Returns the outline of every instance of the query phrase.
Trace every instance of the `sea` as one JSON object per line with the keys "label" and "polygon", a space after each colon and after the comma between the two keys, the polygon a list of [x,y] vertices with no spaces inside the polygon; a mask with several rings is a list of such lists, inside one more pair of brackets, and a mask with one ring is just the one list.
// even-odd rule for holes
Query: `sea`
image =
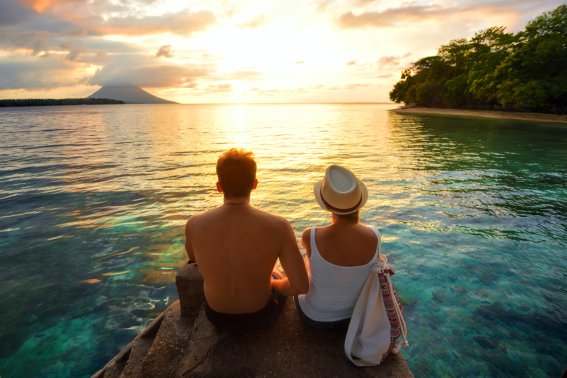
{"label": "sea", "polygon": [[313,184],[323,177],[327,165],[338,164],[350,168],[369,188],[369,200],[362,212],[362,222],[377,226],[382,234],[382,251],[395,269],[394,284],[403,304],[410,346],[402,351],[416,377],[560,377],[567,364],[567,126],[540,122],[407,115],[390,112],[394,104],[311,104],[232,105],[126,105],[8,108],[0,110],[0,377],[86,377],[96,372],[155,317],[177,299],[174,281],[176,269],[184,260],[184,224],[190,216],[223,203],[216,189],[215,163],[220,154],[231,147],[251,149],[258,163],[258,188],[252,192],[252,205],[288,218],[298,238],[306,227],[328,225],[331,216],[319,208],[313,196]]}

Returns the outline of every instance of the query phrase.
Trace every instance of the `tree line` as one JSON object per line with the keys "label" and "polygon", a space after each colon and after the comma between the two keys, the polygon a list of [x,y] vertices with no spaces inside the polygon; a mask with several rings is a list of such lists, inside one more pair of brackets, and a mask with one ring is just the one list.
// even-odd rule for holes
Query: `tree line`
{"label": "tree line", "polygon": [[551,11],[544,13],[528,23],[525,29],[515,34],[506,32],[504,27],[492,27],[477,33],[471,38],[454,40],[438,49],[437,55],[421,58],[402,72],[400,81],[395,84],[389,95],[391,100],[397,103],[414,104],[418,106],[432,107],[526,111],[563,114],[567,112],[567,5],[563,4]]}
{"label": "tree line", "polygon": [[0,100],[0,107],[11,107],[34,106],[68,105],[89,105],[112,104],[124,104],[124,102],[122,101],[110,99],[90,98],[71,98],[67,99],[14,99]]}

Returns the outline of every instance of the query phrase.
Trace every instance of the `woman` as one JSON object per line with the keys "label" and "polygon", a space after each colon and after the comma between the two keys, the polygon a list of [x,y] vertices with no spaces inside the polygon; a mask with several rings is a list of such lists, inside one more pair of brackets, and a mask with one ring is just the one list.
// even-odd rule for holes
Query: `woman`
{"label": "woman", "polygon": [[333,164],[326,169],[325,177],[314,185],[314,195],[321,208],[332,213],[331,224],[323,227],[312,227],[305,230],[302,235],[302,243],[307,252],[306,265],[309,276],[309,290],[307,294],[296,297],[296,305],[301,318],[306,323],[315,327],[324,328],[347,327],[357,298],[367,278],[372,264],[379,259],[380,235],[374,227],[359,224],[359,213],[369,197],[366,187],[350,170]]}

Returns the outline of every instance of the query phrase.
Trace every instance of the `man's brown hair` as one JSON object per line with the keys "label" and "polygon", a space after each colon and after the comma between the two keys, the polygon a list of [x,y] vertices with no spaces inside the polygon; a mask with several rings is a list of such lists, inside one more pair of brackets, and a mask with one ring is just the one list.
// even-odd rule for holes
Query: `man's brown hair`
{"label": "man's brown hair", "polygon": [[254,160],[252,152],[241,149],[232,148],[221,155],[217,161],[216,170],[217,175],[224,194],[227,198],[248,196],[253,188],[256,175],[256,163]]}

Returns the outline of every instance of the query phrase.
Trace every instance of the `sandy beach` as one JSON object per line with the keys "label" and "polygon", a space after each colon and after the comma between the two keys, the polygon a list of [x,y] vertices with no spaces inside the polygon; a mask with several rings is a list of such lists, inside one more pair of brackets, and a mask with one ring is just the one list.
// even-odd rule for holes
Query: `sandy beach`
{"label": "sandy beach", "polygon": [[451,109],[437,108],[414,107],[400,107],[389,111],[401,114],[429,115],[442,116],[449,116],[468,117],[483,118],[504,119],[530,121],[552,123],[556,123],[567,124],[567,115],[562,115],[535,113],[504,112],[498,111],[472,110]]}

